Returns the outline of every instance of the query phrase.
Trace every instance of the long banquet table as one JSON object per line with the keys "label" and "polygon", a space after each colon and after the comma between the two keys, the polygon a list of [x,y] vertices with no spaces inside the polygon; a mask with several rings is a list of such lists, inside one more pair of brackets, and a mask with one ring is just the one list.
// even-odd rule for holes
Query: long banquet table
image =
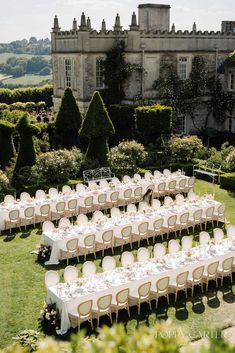
{"label": "long banquet table", "polygon": [[40,207],[45,204],[50,204],[52,211],[55,211],[55,206],[59,201],[63,201],[67,202],[72,199],[78,199],[78,206],[84,206],[84,201],[87,196],[94,196],[94,203],[98,204],[98,196],[102,193],[107,193],[107,200],[110,201],[110,195],[115,191],[119,191],[119,197],[123,198],[124,191],[131,188],[133,193],[134,189],[140,186],[143,188],[143,193],[145,193],[149,186],[153,185],[156,186],[161,182],[165,181],[167,186],[171,180],[176,180],[176,185],[178,185],[180,180],[185,179],[190,179],[186,175],[178,174],[177,172],[168,177],[163,176],[159,178],[150,180],[143,178],[139,181],[132,180],[127,183],[120,183],[115,186],[111,186],[111,185],[107,188],[98,187],[97,189],[90,188],[88,187],[83,191],[76,192],[75,190],[68,194],[64,194],[60,193],[55,197],[50,197],[46,194],[46,198],[39,199],[33,198],[27,202],[19,201],[19,200],[12,204],[7,205],[3,203],[0,204],[0,231],[4,230],[5,224],[5,220],[7,220],[9,211],[13,209],[20,209],[20,217],[23,217],[25,208],[32,206],[35,207],[35,213],[40,214]]}
{"label": "long banquet table", "polygon": [[166,223],[169,216],[176,214],[179,220],[180,215],[186,212],[189,212],[190,216],[198,209],[202,209],[204,211],[207,207],[214,206],[215,208],[219,206],[221,202],[208,198],[202,197],[194,201],[185,201],[182,205],[175,204],[169,207],[162,206],[158,209],[151,208],[145,212],[141,211],[136,213],[125,213],[117,218],[108,218],[100,222],[96,223],[90,221],[87,225],[75,225],[65,229],[57,228],[53,231],[43,233],[41,243],[52,247],[50,258],[45,264],[46,265],[58,264],[60,259],[60,250],[66,248],[66,242],[72,238],[78,238],[79,242],[79,245],[84,245],[84,238],[89,234],[95,234],[97,241],[101,241],[103,232],[112,229],[115,237],[121,237],[121,229],[125,226],[131,225],[132,227],[133,233],[137,233],[139,224],[146,221],[149,223],[149,228],[153,229],[154,221],[159,218],[163,218],[164,220],[163,226],[166,227]]}
{"label": "long banquet table", "polygon": [[211,263],[218,260],[221,267],[223,261],[227,258],[235,255],[235,243],[231,238],[227,238],[219,245],[211,244],[203,247],[199,246],[191,249],[190,254],[182,252],[172,255],[166,255],[160,263],[153,259],[146,262],[136,262],[130,267],[126,268],[120,267],[108,272],[98,273],[87,278],[80,278],[76,281],[68,284],[62,283],[47,289],[47,302],[56,303],[58,309],[61,317],[61,326],[57,333],[60,334],[65,334],[70,327],[69,314],[67,313],[76,311],[77,305],[91,298],[94,302],[103,295],[110,294],[114,297],[121,289],[130,288],[130,295],[136,294],[138,287],[145,282],[151,281],[152,288],[156,287],[156,281],[163,277],[170,276],[170,284],[174,284],[177,275],[185,271],[189,271],[189,277],[191,276],[194,269],[203,265],[206,267]]}

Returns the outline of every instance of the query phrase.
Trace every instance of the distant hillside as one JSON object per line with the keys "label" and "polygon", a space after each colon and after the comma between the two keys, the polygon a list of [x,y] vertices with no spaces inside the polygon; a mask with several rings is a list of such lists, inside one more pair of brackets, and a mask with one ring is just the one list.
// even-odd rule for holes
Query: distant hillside
{"label": "distant hillside", "polygon": [[32,37],[28,40],[26,39],[13,41],[9,43],[0,43],[0,53],[10,53],[21,54],[42,55],[50,55],[51,51],[51,47],[50,40],[47,38],[38,40],[36,37]]}

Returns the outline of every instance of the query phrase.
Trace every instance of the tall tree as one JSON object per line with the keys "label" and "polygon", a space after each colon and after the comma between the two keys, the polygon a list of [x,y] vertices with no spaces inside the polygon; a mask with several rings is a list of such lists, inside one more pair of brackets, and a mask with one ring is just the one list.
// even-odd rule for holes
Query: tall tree
{"label": "tall tree", "polygon": [[10,164],[11,159],[15,156],[15,149],[12,136],[13,130],[14,132],[15,125],[7,121],[1,120],[0,121],[0,169],[4,170],[6,166]]}
{"label": "tall tree", "polygon": [[84,119],[80,130],[80,134],[89,138],[89,144],[86,153],[86,157],[91,158],[97,159],[102,163],[106,163],[108,150],[108,137],[116,132],[107,110],[101,97],[99,92],[95,91],[92,97],[90,102]]}
{"label": "tall tree", "polygon": [[62,99],[61,104],[56,120],[55,124],[56,136],[56,146],[62,147],[70,149],[74,146],[80,146],[79,131],[82,121],[82,114],[80,110],[74,97],[71,89],[67,87],[64,92]]}

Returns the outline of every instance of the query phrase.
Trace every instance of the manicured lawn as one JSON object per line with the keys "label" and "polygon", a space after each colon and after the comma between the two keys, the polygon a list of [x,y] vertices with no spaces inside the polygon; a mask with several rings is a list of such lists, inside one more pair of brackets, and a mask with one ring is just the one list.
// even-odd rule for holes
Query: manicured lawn
{"label": "manicured lawn", "polygon": [[[11,343],[11,338],[22,330],[28,328],[33,329],[37,329],[38,325],[38,318],[45,296],[44,283],[44,274],[47,269],[36,262],[36,255],[30,253],[40,242],[40,237],[41,231],[38,229],[32,229],[28,231],[18,232],[10,236],[3,233],[0,237],[0,284],[0,347],[3,347]],[[160,300],[158,310],[155,310],[155,303],[153,303],[153,308],[151,312],[146,304],[142,306],[141,315],[138,317],[136,308],[131,308],[131,318],[129,321],[126,313],[121,313],[120,318],[125,323],[128,333],[131,334],[137,325],[146,323],[151,326],[157,319],[165,319],[170,318],[184,333],[188,333],[192,339],[199,338],[208,327],[223,328],[235,323],[235,299],[229,281],[225,281],[224,287],[217,290],[211,285],[209,293],[201,295],[200,291],[197,291],[193,300],[190,296],[186,302],[184,296],[181,296],[175,306],[172,296],[169,308],[164,299]],[[235,224],[235,194],[224,190],[220,190],[218,186],[214,186],[204,181],[196,181],[196,191],[200,194],[215,192],[215,198],[227,204],[227,217],[230,222]],[[63,263],[59,266],[49,268],[59,270],[62,279],[63,268],[67,265]],[[120,255],[120,248],[115,250],[115,258],[119,263]],[[101,260],[100,255],[95,261],[100,272],[101,270],[100,266]],[[233,282],[233,290],[235,290],[235,282]],[[82,264],[76,265],[80,269]],[[102,320],[102,322],[108,322],[108,320]],[[67,339],[68,335],[62,338]],[[93,260],[92,255],[89,259]],[[125,250],[129,250],[128,246]]]}

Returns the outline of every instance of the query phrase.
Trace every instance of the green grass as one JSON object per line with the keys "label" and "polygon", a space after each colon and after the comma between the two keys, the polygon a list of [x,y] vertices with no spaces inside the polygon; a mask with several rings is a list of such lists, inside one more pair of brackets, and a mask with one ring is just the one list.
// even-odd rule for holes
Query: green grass
{"label": "green grass", "polygon": [[47,75],[43,76],[39,75],[28,74],[22,76],[13,78],[13,77],[6,79],[4,79],[4,85],[10,85],[8,84],[15,85],[22,85],[26,86],[35,85],[40,85],[43,81],[48,80],[52,81],[52,77],[51,75]]}
{"label": "green grass", "polygon": [[[41,231],[37,228],[29,231],[17,232],[10,236],[5,233],[0,236],[0,284],[0,348],[12,343],[11,338],[25,328],[38,329],[38,317],[44,301],[45,296],[44,283],[44,275],[47,269],[36,262],[36,255],[30,253],[40,242],[40,237]],[[232,292],[229,282],[225,281],[224,287],[217,290],[212,286],[207,294],[202,295],[198,290],[193,300],[190,296],[186,302],[183,295],[179,299],[176,306],[172,297],[169,308],[164,299],[160,299],[157,312],[153,302],[153,311],[149,310],[148,306],[144,304],[141,309],[141,314],[138,318],[136,308],[131,308],[131,318],[129,321],[125,312],[120,314],[120,318],[125,324],[128,334],[131,334],[135,329],[137,325],[144,324],[152,325],[158,319],[165,319],[170,318],[184,333],[188,333],[191,339],[199,338],[208,327],[221,328],[225,328],[235,321],[235,297]],[[198,193],[203,194],[215,191],[215,198],[226,203],[227,207],[227,217],[231,222],[235,224],[234,212],[235,204],[235,194],[222,190],[218,186],[214,186],[204,181],[196,181],[196,189]],[[66,265],[64,261],[60,266],[49,267],[59,271],[62,279],[63,270]],[[120,259],[120,248],[115,249],[115,258],[119,264]],[[101,271],[101,258],[100,255],[95,261],[99,271]],[[81,263],[76,266],[80,269],[82,265]],[[109,322],[104,318],[101,322]],[[69,334],[62,338],[67,339]],[[92,255],[89,259],[93,261]],[[125,249],[129,251],[129,246]],[[235,286],[233,283],[233,291]]]}

